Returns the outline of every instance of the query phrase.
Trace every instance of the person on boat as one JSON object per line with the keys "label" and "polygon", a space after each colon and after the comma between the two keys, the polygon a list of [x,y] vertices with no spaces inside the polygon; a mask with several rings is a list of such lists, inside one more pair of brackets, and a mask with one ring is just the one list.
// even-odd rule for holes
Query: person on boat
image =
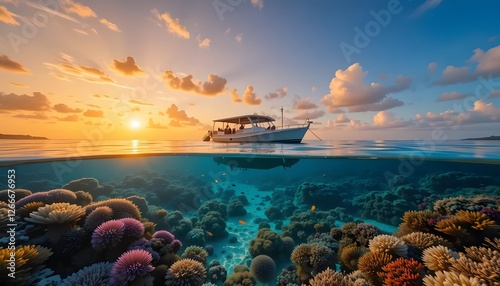
{"label": "person on boat", "polygon": [[229,124],[227,124],[225,128],[225,134],[230,134],[231,132],[230,127],[229,129]]}
{"label": "person on boat", "polygon": [[242,130],[244,129],[244,124],[241,124],[239,129]]}

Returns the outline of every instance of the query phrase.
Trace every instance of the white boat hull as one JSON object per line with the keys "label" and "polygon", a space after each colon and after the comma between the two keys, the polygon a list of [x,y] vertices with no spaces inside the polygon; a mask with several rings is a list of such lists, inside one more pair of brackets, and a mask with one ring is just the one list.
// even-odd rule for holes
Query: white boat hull
{"label": "white boat hull", "polygon": [[238,130],[234,133],[228,134],[223,134],[225,133],[220,131],[212,133],[212,140],[215,142],[238,143],[268,142],[291,143],[300,143],[308,130],[309,126],[293,128],[272,130],[266,129],[260,129],[254,128],[248,129]]}

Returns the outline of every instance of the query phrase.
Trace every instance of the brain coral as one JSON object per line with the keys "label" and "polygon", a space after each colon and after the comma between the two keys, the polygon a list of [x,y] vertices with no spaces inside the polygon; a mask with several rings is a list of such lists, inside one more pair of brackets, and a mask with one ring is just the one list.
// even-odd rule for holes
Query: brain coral
{"label": "brain coral", "polygon": [[390,254],[394,256],[407,257],[408,246],[400,239],[396,237],[389,235],[379,235],[370,240],[369,247],[372,252],[386,253]]}
{"label": "brain coral", "polygon": [[277,269],[276,265],[273,259],[266,255],[259,255],[253,258],[250,266],[250,270],[251,274],[255,277],[258,282],[265,283],[272,282],[275,277]]}
{"label": "brain coral", "polygon": [[204,266],[199,262],[195,260],[187,258],[176,261],[169,269],[165,277],[166,281],[165,284],[167,286],[184,286],[188,285],[193,286],[200,286],[204,283],[206,275],[206,270]]}
{"label": "brain coral", "polygon": [[138,249],[135,250],[131,250],[124,253],[120,256],[113,266],[111,270],[110,279],[110,284],[120,286],[125,285],[129,282],[134,281],[136,278],[147,275],[155,268],[151,265],[152,257],[150,253],[144,250]]}
{"label": "brain coral", "polygon": [[114,264],[110,262],[101,262],[93,264],[82,269],[61,281],[61,286],[68,286],[91,285],[109,285],[109,280],[110,272]]}
{"label": "brain coral", "polygon": [[102,251],[109,246],[116,246],[122,239],[124,234],[125,228],[124,223],[118,220],[112,220],[105,222],[98,226],[94,231],[92,235],[91,241],[92,247],[98,251]]}

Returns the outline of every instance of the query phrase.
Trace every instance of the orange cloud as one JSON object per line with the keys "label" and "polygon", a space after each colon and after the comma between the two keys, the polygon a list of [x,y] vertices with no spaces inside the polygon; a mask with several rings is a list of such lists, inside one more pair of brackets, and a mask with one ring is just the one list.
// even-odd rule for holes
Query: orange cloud
{"label": "orange cloud", "polygon": [[65,0],[65,2],[63,6],[65,11],[68,13],[72,13],[77,15],[81,17],[97,17],[95,12],[89,7],[79,3],[76,3],[72,0]]}
{"label": "orange cloud", "polygon": [[46,111],[50,109],[50,103],[47,97],[43,94],[39,92],[34,92],[32,97],[25,94],[21,95],[13,94],[15,93],[5,94],[0,92],[0,110],[17,110],[40,111]]}
{"label": "orange cloud", "polygon": [[409,125],[410,123],[411,122],[400,119],[396,119],[392,113],[388,111],[379,111],[373,118],[373,123],[372,127],[391,128],[405,127]]}
{"label": "orange cloud", "polygon": [[69,115],[67,116],[62,118],[58,118],[58,120],[62,121],[75,122],[79,121],[79,116],[77,115]]}
{"label": "orange cloud", "polygon": [[184,125],[188,125],[192,126],[197,125],[199,124],[199,120],[193,117],[188,117],[185,111],[183,110],[179,110],[177,106],[175,104],[171,104],[171,106],[166,110],[166,114],[172,119],[170,123],[170,125],[178,127],[180,127]]}
{"label": "orange cloud", "polygon": [[18,73],[25,73],[29,74],[31,72],[27,69],[21,64],[13,60],[6,55],[0,55],[0,69],[3,69],[11,72]]}
{"label": "orange cloud", "polygon": [[293,108],[298,110],[313,109],[318,107],[317,105],[311,102],[310,98],[306,98],[302,99],[298,97],[297,96],[294,100]]}
{"label": "orange cloud", "polygon": [[113,60],[113,62],[112,66],[114,70],[128,76],[140,75],[144,75],[145,73],[136,63],[134,58],[130,56],[129,56],[122,62],[117,60]]}
{"label": "orange cloud", "polygon": [[245,104],[250,105],[260,105],[261,101],[261,99],[253,92],[254,90],[253,86],[249,86],[251,85],[247,86],[242,96],[242,99]]}
{"label": "orange cloud", "polygon": [[230,94],[232,102],[234,102],[238,103],[242,102],[242,100],[238,94],[237,93],[237,89],[235,88],[232,90],[231,90]]}
{"label": "orange cloud", "polygon": [[312,111],[302,110],[299,114],[293,117],[293,119],[298,120],[312,119],[316,119],[324,115],[324,111],[320,110],[319,110]]}
{"label": "orange cloud", "polygon": [[161,123],[155,123],[152,118],[149,118],[147,127],[150,128],[162,129],[166,129],[169,127],[159,124]]}
{"label": "orange cloud", "polygon": [[12,82],[9,82],[10,85],[17,87],[28,88],[29,86],[24,84]]}
{"label": "orange cloud", "polygon": [[61,113],[79,113],[83,111],[79,108],[73,109],[69,107],[65,104],[59,103],[61,104],[58,104],[54,105],[53,109],[58,112]]}
{"label": "orange cloud", "polygon": [[285,87],[284,88],[278,89],[274,92],[268,94],[264,96],[265,98],[269,100],[277,98],[282,98],[286,96],[289,88]]}
{"label": "orange cloud", "polygon": [[104,114],[102,110],[93,110],[89,109],[83,113],[84,116],[89,117],[104,117]]}
{"label": "orange cloud", "polygon": [[128,102],[132,104],[143,105],[150,106],[154,106],[153,104],[144,102],[140,100],[134,99],[129,99]]}
{"label": "orange cloud", "polygon": [[0,6],[0,22],[3,22],[8,24],[11,25],[19,26],[21,24],[14,18],[19,16],[11,12],[4,6]]}
{"label": "orange cloud", "polygon": [[99,22],[106,26],[109,29],[116,32],[121,32],[121,31],[117,25],[103,18],[104,19],[100,19]]}
{"label": "orange cloud", "polygon": [[201,40],[201,36],[199,34],[196,39],[197,39],[198,43],[198,46],[201,48],[208,48],[210,45],[211,40],[208,38],[204,38],[206,39]]}
{"label": "orange cloud", "polygon": [[226,91],[226,86],[227,80],[219,76],[213,74],[209,74],[208,79],[209,80],[202,83],[199,81],[196,83],[193,82],[193,75],[188,75],[182,78],[177,76],[171,71],[168,70],[163,73],[163,77],[166,81],[168,86],[173,89],[176,90],[190,91],[198,94],[211,96],[219,94]]}
{"label": "orange cloud", "polygon": [[387,94],[401,91],[407,89],[412,82],[410,78],[400,76],[396,77],[394,85],[385,87],[378,83],[365,84],[364,80],[367,74],[357,62],[349,67],[344,71],[340,69],[336,71],[335,75],[330,84],[330,94],[325,95],[320,101],[326,106],[327,110],[331,112],[338,111],[338,108],[347,107],[350,112],[375,111],[380,111],[403,105],[402,101],[387,96]]}
{"label": "orange cloud", "polygon": [[[156,18],[160,21],[164,21],[166,25],[167,31],[177,36],[183,38],[188,39],[190,38],[190,34],[186,27],[180,24],[180,20],[177,18],[172,18],[170,14],[167,12],[161,14],[155,9],[151,10],[151,11]],[[162,26],[162,22],[159,22],[158,25]]]}
{"label": "orange cloud", "polygon": [[45,120],[49,119],[49,117],[43,113],[35,112],[36,113],[28,114],[19,114],[12,117],[27,119],[34,119]]}

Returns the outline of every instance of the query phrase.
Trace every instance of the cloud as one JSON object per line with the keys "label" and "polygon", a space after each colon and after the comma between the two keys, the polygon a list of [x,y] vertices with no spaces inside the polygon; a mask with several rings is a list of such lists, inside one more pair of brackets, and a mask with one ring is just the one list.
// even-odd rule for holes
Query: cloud
{"label": "cloud", "polygon": [[420,127],[425,127],[429,126],[433,127],[438,126],[453,126],[468,125],[482,123],[500,122],[500,108],[495,107],[492,103],[487,103],[483,100],[477,100],[471,109],[460,112],[456,110],[449,110],[436,114],[428,111],[425,115],[419,114],[416,115],[417,121],[416,125]]}
{"label": "cloud", "polygon": [[298,110],[313,109],[318,107],[317,105],[311,102],[310,98],[299,98],[298,96],[294,99],[293,108]]}
{"label": "cloud", "polygon": [[232,102],[239,103],[243,102],[242,101],[242,100],[239,95],[238,96],[237,89],[235,88],[232,90],[231,90],[230,94]]}
{"label": "cloud", "polygon": [[69,115],[67,116],[62,118],[58,118],[58,120],[63,121],[71,122],[75,122],[79,121],[79,116],[77,115]]}
{"label": "cloud", "polygon": [[10,58],[6,55],[0,55],[0,69],[1,69],[16,73],[24,73],[28,74],[31,72],[26,68],[21,64],[22,63],[17,62]]}
{"label": "cloud", "polygon": [[[172,18],[170,14],[167,12],[161,14],[155,9],[151,10],[151,11],[156,18],[160,21],[164,21],[166,25],[167,31],[181,38],[189,39],[190,38],[190,34],[186,27],[180,24],[180,20],[177,18]],[[163,26],[161,22],[157,22],[158,25]]]}
{"label": "cloud", "polygon": [[76,3],[72,0],[64,0],[66,1],[61,1],[65,4],[63,5],[65,12],[75,14],[81,17],[97,17],[96,13],[89,7],[79,3]]}
{"label": "cloud", "polygon": [[311,92],[313,92],[313,93],[317,91],[317,87],[316,86],[312,86],[311,88]]}
{"label": "cloud", "polygon": [[196,83],[193,82],[193,75],[188,75],[181,78],[176,75],[171,71],[168,70],[163,73],[163,77],[166,81],[167,85],[171,88],[175,90],[180,90],[197,93],[198,94],[210,96],[216,95],[226,91],[226,86],[227,80],[219,76],[213,74],[209,74],[208,80],[203,83],[200,81]]}
{"label": "cloud", "polygon": [[104,114],[102,110],[95,110],[89,109],[83,113],[84,116],[89,117],[104,117]]}
{"label": "cloud", "polygon": [[50,103],[47,97],[43,94],[39,92],[33,92],[33,96],[25,95],[27,94],[19,95],[13,93],[7,94],[0,92],[0,110],[17,110],[40,111],[46,111],[50,109]]}
{"label": "cloud", "polygon": [[9,82],[10,85],[17,87],[28,88],[29,86],[25,84],[17,83],[13,82]]}
{"label": "cloud", "polygon": [[61,113],[79,113],[83,111],[79,108],[73,109],[69,107],[65,104],[59,103],[61,104],[58,104],[54,105],[53,109],[58,112]]}
{"label": "cloud", "polygon": [[335,124],[339,124],[348,123],[350,122],[350,119],[346,116],[348,115],[342,114],[338,116],[337,117],[334,122]]}
{"label": "cloud", "polygon": [[242,102],[248,105],[260,105],[261,101],[261,99],[253,92],[254,90],[253,86],[249,86],[251,85],[247,86],[242,96]]}
{"label": "cloud", "polygon": [[150,128],[162,129],[166,129],[169,127],[159,124],[161,123],[155,123],[152,118],[149,118],[147,127]]}
{"label": "cloud", "polygon": [[134,58],[130,56],[129,56],[123,61],[113,60],[112,67],[114,70],[124,75],[128,76],[141,75],[145,75],[145,73],[136,63]]}
{"label": "cloud", "polygon": [[435,101],[441,102],[444,101],[449,101],[461,99],[465,98],[470,95],[469,94],[461,93],[453,91],[454,92],[444,93]]}
{"label": "cloud", "polygon": [[241,43],[243,40],[243,33],[240,33],[236,35],[235,38],[236,42]]}
{"label": "cloud", "polygon": [[420,5],[412,15],[413,17],[418,16],[426,12],[427,11],[432,9],[438,6],[442,1],[443,0],[427,0],[422,4]]}
{"label": "cloud", "polygon": [[316,119],[324,115],[324,111],[320,110],[309,111],[307,110],[302,110],[299,114],[293,117],[293,119],[298,120],[312,119]]}
{"label": "cloud", "polygon": [[199,34],[196,39],[197,39],[198,43],[198,46],[201,48],[208,48],[210,45],[211,40],[208,38],[204,38],[206,39],[201,40],[201,36]]}
{"label": "cloud", "polygon": [[432,62],[428,64],[428,69],[429,73],[434,73],[436,71],[437,67],[437,63],[436,62]]}
{"label": "cloud", "polygon": [[262,10],[264,6],[264,0],[251,0],[252,5],[255,7],[260,8],[258,9]]}
{"label": "cloud", "polygon": [[150,106],[154,106],[154,104],[149,103],[141,101],[142,100],[134,99],[129,99],[128,102],[132,104],[143,105]]}
{"label": "cloud", "polygon": [[104,19],[100,19],[99,22],[106,26],[109,29],[113,31],[120,32],[121,32],[121,31],[117,25],[103,18]]}
{"label": "cloud", "polygon": [[200,124],[199,120],[193,117],[188,117],[185,111],[183,110],[179,110],[179,109],[175,104],[171,104],[171,106],[166,110],[166,114],[172,119],[170,123],[170,125],[174,126],[179,127],[186,125],[192,126]]}
{"label": "cloud", "polygon": [[96,98],[104,98],[108,99],[111,97],[107,95],[105,95],[93,94],[92,96]]}
{"label": "cloud", "polygon": [[394,85],[390,86],[384,86],[378,83],[365,84],[364,82],[367,72],[363,72],[363,70],[359,63],[355,63],[349,67],[344,71],[340,69],[336,71],[335,75],[330,84],[330,94],[325,95],[321,100],[329,112],[339,111],[338,109],[345,106],[351,112],[374,111],[380,111],[403,105],[402,101],[387,96],[387,94],[401,91],[409,88],[412,81],[411,79],[400,75],[396,77]]}
{"label": "cloud", "polygon": [[24,3],[29,6],[36,9],[43,11],[52,15],[57,16],[63,19],[76,23],[80,23],[78,20],[68,15],[55,10],[51,9],[46,6],[36,3],[29,1],[25,1]]}
{"label": "cloud", "polygon": [[277,98],[282,98],[286,96],[289,88],[285,87],[284,88],[278,89],[274,92],[268,94],[263,97],[267,99],[269,100]]}
{"label": "cloud", "polygon": [[373,118],[373,122],[372,127],[383,128],[396,128],[405,127],[411,124],[411,122],[400,119],[396,119],[393,114],[389,111],[379,111]]}
{"label": "cloud", "polygon": [[477,63],[477,64],[473,72],[470,66],[456,67],[451,65],[446,67],[443,71],[441,79],[433,83],[435,85],[448,85],[458,83],[465,83],[478,80],[479,77],[495,77],[500,76],[500,45],[490,49],[486,52],[480,49],[475,49],[473,55],[468,60],[468,62]]}
{"label": "cloud", "polygon": [[46,115],[47,114],[37,112],[30,114],[19,114],[12,117],[27,119],[34,119],[45,120],[50,118]]}
{"label": "cloud", "polygon": [[20,17],[10,11],[4,6],[0,6],[0,22],[3,22],[10,25],[18,26],[21,24],[14,18],[16,17]]}

